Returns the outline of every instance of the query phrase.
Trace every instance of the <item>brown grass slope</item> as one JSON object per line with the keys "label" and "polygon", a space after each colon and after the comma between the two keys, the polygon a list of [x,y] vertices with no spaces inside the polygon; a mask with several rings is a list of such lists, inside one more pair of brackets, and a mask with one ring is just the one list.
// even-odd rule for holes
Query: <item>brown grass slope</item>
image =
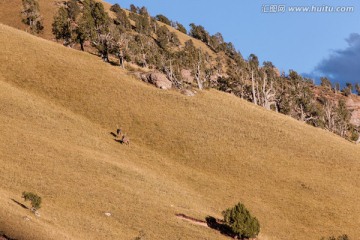
{"label": "brown grass slope", "polygon": [[[288,117],[264,110],[233,96],[212,90],[202,92],[191,99],[174,91],[162,91],[128,76],[126,72],[104,63],[97,57],[61,46],[0,24],[0,230],[20,239],[133,239],[142,229],[150,239],[227,239],[211,229],[191,224],[175,217],[176,212],[203,219],[208,215],[219,217],[222,210],[242,201],[261,222],[262,239],[318,239],[322,236],[345,233],[359,240],[360,210],[360,148],[335,135],[300,123]],[[21,191],[34,191],[44,198],[41,217],[37,218],[10,199],[21,202]],[[132,140],[130,147],[115,142],[109,133],[115,129],[119,124]],[[112,212],[112,217],[105,217],[104,212]],[[24,220],[24,216],[31,216],[29,221]]]}
{"label": "brown grass slope", "polygon": [[[22,9],[22,0],[0,0],[0,22],[7,25],[17,28],[21,30],[27,30],[27,26],[21,21],[22,19],[21,13]],[[55,0],[39,0],[40,11],[43,17],[44,27],[44,32],[40,36],[47,39],[54,39],[51,31],[51,26],[53,19],[53,17],[57,11],[57,7],[56,2],[62,2]]]}

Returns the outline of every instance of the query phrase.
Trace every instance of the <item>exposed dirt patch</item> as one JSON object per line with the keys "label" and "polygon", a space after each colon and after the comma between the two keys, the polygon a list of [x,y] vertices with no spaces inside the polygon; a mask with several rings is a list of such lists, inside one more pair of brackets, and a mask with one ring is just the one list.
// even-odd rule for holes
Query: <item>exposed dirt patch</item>
{"label": "exposed dirt patch", "polygon": [[189,216],[187,216],[184,214],[176,214],[176,217],[187,221],[192,223],[198,225],[206,227],[208,227],[208,225],[206,221],[201,220],[193,218]]}

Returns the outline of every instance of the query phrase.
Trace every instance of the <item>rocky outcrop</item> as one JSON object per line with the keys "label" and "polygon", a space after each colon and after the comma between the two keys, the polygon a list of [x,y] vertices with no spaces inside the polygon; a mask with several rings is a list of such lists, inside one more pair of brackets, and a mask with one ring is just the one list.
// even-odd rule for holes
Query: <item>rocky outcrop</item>
{"label": "rocky outcrop", "polygon": [[187,89],[183,89],[182,91],[181,89],[181,93],[184,95],[189,96],[195,96],[195,93],[192,91]]}
{"label": "rocky outcrop", "polygon": [[191,74],[191,71],[187,69],[182,69],[180,75],[181,73],[181,79],[185,82],[189,83],[193,83],[194,82],[194,78]]}
{"label": "rocky outcrop", "polygon": [[157,87],[161,89],[166,89],[164,90],[171,89],[172,87],[172,83],[171,81],[167,79],[166,75],[158,72],[154,72],[150,73],[146,73],[141,75],[141,79],[145,82],[147,82],[153,84]]}
{"label": "rocky outcrop", "polygon": [[360,126],[360,98],[357,96],[352,96],[347,99],[346,104],[347,107],[352,113],[350,122],[356,126]]}

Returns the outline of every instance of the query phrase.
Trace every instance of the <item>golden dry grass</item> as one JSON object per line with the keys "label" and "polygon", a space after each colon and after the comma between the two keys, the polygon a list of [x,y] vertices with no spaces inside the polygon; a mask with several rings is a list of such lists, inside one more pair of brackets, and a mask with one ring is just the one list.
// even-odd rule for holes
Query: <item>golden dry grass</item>
{"label": "golden dry grass", "polygon": [[[22,17],[21,18],[22,4],[22,0],[0,0],[0,23],[1,23],[23,30],[28,30],[28,27],[21,21]],[[56,3],[62,0],[38,0],[40,8],[40,11],[43,17],[44,29],[43,33],[38,36],[51,40],[54,38],[51,31],[51,27],[53,19],[53,17],[57,11],[57,7]]]}
{"label": "golden dry grass", "polygon": [[[231,95],[215,91],[204,91],[194,97],[186,97],[175,91],[162,91],[133,78],[119,68],[104,63],[97,57],[67,48],[0,24],[0,230],[20,239],[133,239],[142,229],[149,239],[227,239],[215,231],[177,219],[174,214],[181,213],[202,219],[209,215],[221,218],[221,211],[239,201],[243,202],[260,221],[262,235],[260,239],[318,239],[323,236],[347,233],[354,239],[359,239],[360,187],[360,148],[331,133],[305,125],[288,117],[264,110]],[[21,201],[21,191],[34,191],[44,198],[40,218],[36,218],[11,200]],[[128,148],[115,142],[109,133],[114,130],[119,124],[132,140]],[[23,216],[31,216],[31,221],[24,221]],[[104,215],[108,211],[112,213],[111,218]]]}

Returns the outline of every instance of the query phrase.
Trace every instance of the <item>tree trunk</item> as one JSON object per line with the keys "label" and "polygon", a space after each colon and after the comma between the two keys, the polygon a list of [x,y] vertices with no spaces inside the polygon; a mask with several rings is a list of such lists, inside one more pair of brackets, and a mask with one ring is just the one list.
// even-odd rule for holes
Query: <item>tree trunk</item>
{"label": "tree trunk", "polygon": [[201,83],[201,78],[200,65],[198,65],[197,68],[196,78],[199,89],[200,90],[204,89],[203,88],[202,81]]}
{"label": "tree trunk", "polygon": [[123,69],[124,69],[124,58],[122,55],[120,58],[120,64]]}
{"label": "tree trunk", "polygon": [[305,120],[305,115],[303,105],[300,105],[300,119],[303,123]]}
{"label": "tree trunk", "polygon": [[199,51],[199,60],[197,66],[196,78],[199,89],[200,90],[204,89],[203,88],[203,85],[201,81],[201,54]]}
{"label": "tree trunk", "polygon": [[324,106],[324,108],[326,120],[328,130],[333,131],[333,124],[334,126],[333,122],[332,109],[332,103],[326,102]]}
{"label": "tree trunk", "polygon": [[276,101],[275,97],[276,95],[275,91],[273,87],[273,83],[272,81],[268,90],[266,90],[266,79],[263,80],[265,80],[264,83],[263,93],[264,95],[264,108],[268,109],[266,110],[271,110],[271,106],[274,105],[275,105],[275,108],[277,108],[276,105]]}
{"label": "tree trunk", "polygon": [[81,51],[84,51],[84,41],[80,41]]}
{"label": "tree trunk", "polygon": [[146,68],[147,68],[148,64],[147,66],[146,55],[147,54],[143,54],[143,67]]}
{"label": "tree trunk", "polygon": [[258,81],[254,82],[256,83],[256,91],[255,91],[257,98],[257,105],[260,105],[260,96],[259,85]]}
{"label": "tree trunk", "polygon": [[109,62],[108,53],[109,52],[105,51],[102,53],[102,58],[104,62]]}
{"label": "tree trunk", "polygon": [[257,103],[257,100],[255,88],[255,83],[253,70],[252,70],[251,74],[252,88],[253,102],[255,105],[259,105]]}

